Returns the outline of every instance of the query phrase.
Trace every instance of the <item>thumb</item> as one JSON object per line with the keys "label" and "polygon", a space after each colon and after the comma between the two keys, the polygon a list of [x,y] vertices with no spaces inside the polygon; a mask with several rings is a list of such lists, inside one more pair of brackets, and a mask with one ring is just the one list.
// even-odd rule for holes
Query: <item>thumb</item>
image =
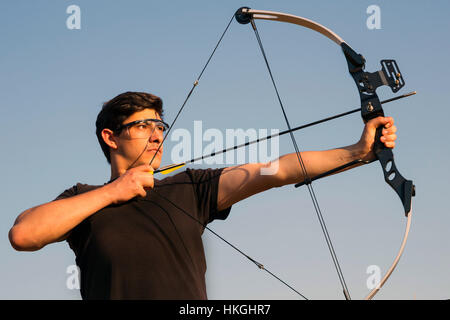
{"label": "thumb", "polygon": [[383,127],[388,128],[392,126],[394,122],[392,117],[384,117],[380,116],[369,121],[369,125],[370,125],[376,129],[380,127]]}

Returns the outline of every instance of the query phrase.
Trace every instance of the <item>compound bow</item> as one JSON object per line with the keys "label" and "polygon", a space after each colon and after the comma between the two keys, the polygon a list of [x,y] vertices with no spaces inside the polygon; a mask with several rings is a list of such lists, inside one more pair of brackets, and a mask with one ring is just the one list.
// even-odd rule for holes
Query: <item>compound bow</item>
{"label": "compound bow", "polygon": [[[360,96],[360,108],[362,119],[366,122],[379,116],[384,116],[382,105],[376,93],[377,87],[388,85],[394,93],[401,89],[405,83],[395,60],[381,60],[381,70],[372,73],[364,71],[365,65],[365,59],[361,54],[357,54],[344,40],[333,31],[314,21],[301,17],[284,13],[251,9],[246,6],[238,9],[228,24],[207,62],[182,105],[160,145],[161,146],[187,102],[225,34],[234,17],[241,24],[251,23],[256,36],[275,90],[288,128],[284,133],[290,133],[297,157],[304,176],[305,180],[295,185],[295,187],[306,185],[309,191],[343,289],[345,299],[351,299],[324,221],[312,185],[312,181],[329,175],[344,169],[364,163],[362,160],[356,160],[315,177],[311,179],[308,174],[292,132],[298,128],[292,129],[289,122],[277,89],[258,31],[254,22],[255,19],[291,23],[311,29],[327,37],[341,47],[348,66],[348,70],[356,85]],[[392,150],[386,147],[380,140],[383,127],[377,128],[374,146],[374,154],[381,165],[386,183],[396,192],[402,203],[407,220],[406,228],[399,251],[392,264],[377,286],[367,295],[366,299],[371,299],[381,288],[395,269],[404,250],[408,236],[411,223],[411,201],[416,192],[412,180],[406,180],[400,173],[396,167]],[[299,292],[268,270],[261,264],[246,254],[204,225],[205,228],[212,232],[246,257],[260,268],[266,271],[303,297]],[[181,164],[172,165],[154,172],[172,171],[189,162],[194,162],[197,158]],[[200,157],[201,159],[219,154],[217,152],[207,156]],[[235,150],[236,146],[222,151]],[[181,207],[175,206],[188,215]],[[326,119],[325,121],[336,118],[336,116]],[[411,93],[403,96],[408,96],[415,93]],[[247,143],[238,147],[249,145]]]}

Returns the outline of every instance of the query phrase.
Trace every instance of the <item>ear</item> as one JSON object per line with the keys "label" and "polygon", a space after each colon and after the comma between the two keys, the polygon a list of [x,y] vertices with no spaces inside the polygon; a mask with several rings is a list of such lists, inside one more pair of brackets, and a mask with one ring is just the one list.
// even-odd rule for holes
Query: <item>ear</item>
{"label": "ear", "polygon": [[113,149],[117,149],[118,147],[117,140],[116,140],[117,138],[112,130],[106,128],[102,130],[101,134],[104,141],[109,147]]}

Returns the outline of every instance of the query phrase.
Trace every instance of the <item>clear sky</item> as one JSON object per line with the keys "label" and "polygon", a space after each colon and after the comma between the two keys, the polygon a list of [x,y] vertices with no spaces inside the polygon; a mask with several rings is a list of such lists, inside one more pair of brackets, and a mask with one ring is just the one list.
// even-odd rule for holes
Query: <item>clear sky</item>
{"label": "clear sky", "polygon": [[[312,19],[335,31],[351,46],[366,57],[368,71],[380,70],[380,59],[396,59],[407,83],[399,94],[417,90],[416,96],[385,105],[386,114],[393,116],[399,129],[397,146],[394,152],[399,171],[417,185],[417,195],[413,200],[413,215],[409,241],[397,269],[377,297],[384,299],[448,299],[450,255],[448,232],[450,221],[447,206],[449,171],[448,122],[450,114],[447,104],[450,45],[448,40],[450,3],[446,1],[170,1],[0,1],[0,97],[1,105],[0,128],[2,169],[0,231],[0,299],[80,299],[79,291],[68,287],[70,265],[75,265],[74,254],[65,242],[50,245],[34,253],[15,252],[10,246],[7,235],[17,215],[26,209],[49,201],[76,183],[101,184],[109,180],[109,167],[95,138],[95,119],[103,102],[125,91],[147,91],[163,98],[167,123],[172,121],[233,13],[241,6],[288,13]],[[284,187],[257,195],[234,206],[228,220],[211,223],[210,227],[275,273],[310,299],[344,299],[338,280],[306,188]],[[368,266],[376,265],[384,273],[397,253],[406,223],[398,197],[384,181],[379,163],[375,163],[313,183],[352,298],[363,298],[367,292]],[[287,129],[251,27],[233,22],[175,127],[194,133],[194,121],[201,121],[203,130],[212,129]],[[340,48],[320,34],[294,25],[257,21],[258,27],[291,124],[295,126],[357,107],[359,99]],[[297,295],[272,278],[206,231],[204,238],[208,265],[207,280],[209,299],[298,299]],[[358,141],[363,127],[360,115],[354,115],[299,132],[295,136],[301,150],[318,150],[348,145]],[[81,11],[80,29],[68,29],[66,22],[70,15],[65,10],[71,5],[78,5]],[[380,29],[368,29],[366,9],[372,5],[380,7]],[[171,164],[171,150],[177,142],[168,137],[163,164]],[[280,154],[293,152],[292,144],[287,136],[280,139]],[[394,96],[388,88],[379,88],[378,93],[382,100]]]}

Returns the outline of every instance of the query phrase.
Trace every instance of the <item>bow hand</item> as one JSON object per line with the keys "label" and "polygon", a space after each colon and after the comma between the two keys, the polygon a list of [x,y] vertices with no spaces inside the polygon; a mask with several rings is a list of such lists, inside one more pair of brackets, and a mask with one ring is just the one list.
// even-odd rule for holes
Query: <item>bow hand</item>
{"label": "bow hand", "polygon": [[397,128],[394,124],[394,119],[391,117],[378,117],[368,121],[365,125],[362,135],[356,146],[362,156],[362,160],[365,162],[370,162],[375,160],[377,151],[383,149],[387,148],[391,149],[395,148],[395,142],[397,138],[396,131],[397,133]]}

